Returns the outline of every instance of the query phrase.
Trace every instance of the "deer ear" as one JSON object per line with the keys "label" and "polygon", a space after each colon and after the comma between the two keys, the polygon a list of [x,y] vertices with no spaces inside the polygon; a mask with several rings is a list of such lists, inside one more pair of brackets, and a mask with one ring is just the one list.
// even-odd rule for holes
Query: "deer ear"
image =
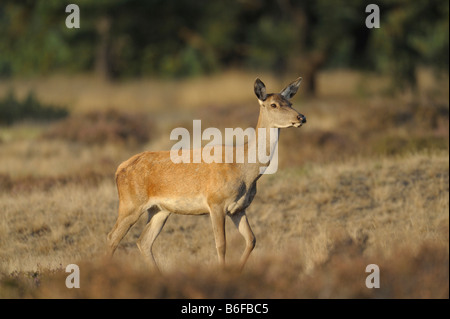
{"label": "deer ear", "polygon": [[301,76],[294,81],[288,85],[285,89],[283,89],[280,93],[283,97],[289,100],[290,99],[296,94],[302,80]]}
{"label": "deer ear", "polygon": [[265,84],[258,78],[255,80],[254,87],[254,91],[259,100],[264,101],[266,100],[267,96]]}

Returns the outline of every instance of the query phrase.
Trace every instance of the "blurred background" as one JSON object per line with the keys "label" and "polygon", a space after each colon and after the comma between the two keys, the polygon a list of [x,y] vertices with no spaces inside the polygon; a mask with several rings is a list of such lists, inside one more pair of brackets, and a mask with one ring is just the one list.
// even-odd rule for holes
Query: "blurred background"
{"label": "blurred background", "polygon": [[415,87],[417,83],[417,67],[426,65],[436,71],[446,72],[448,68],[448,2],[441,0],[425,1],[385,0],[379,1],[381,26],[378,30],[365,27],[367,1],[360,0],[348,1],[236,0],[196,1],[123,0],[99,1],[87,0],[77,1],[81,14],[81,26],[78,30],[65,28],[65,3],[61,1],[5,1],[0,6],[0,35],[1,39],[0,76],[5,79],[20,76],[46,75],[56,72],[70,73],[93,72],[108,80],[153,76],[167,78],[191,77],[219,73],[230,68],[257,71],[268,71],[280,77],[288,73],[301,73],[305,78],[304,92],[315,93],[318,71],[340,68],[377,72],[391,76],[395,88]]}
{"label": "blurred background", "polygon": [[[0,0],[0,215],[0,296],[46,296],[67,292],[48,288],[47,295],[34,292],[45,269],[56,269],[77,259],[90,260],[102,254],[118,208],[113,174],[120,162],[143,150],[169,150],[175,142],[169,139],[171,130],[180,126],[192,131],[192,119],[202,119],[202,128],[255,127],[259,108],[252,88],[256,77],[262,78],[269,92],[278,92],[300,75],[304,79],[292,105],[309,120],[301,129],[284,129],[280,137],[278,174],[261,179],[258,195],[247,213],[259,242],[248,266],[258,277],[228,277],[238,288],[220,290],[224,282],[213,274],[210,291],[196,269],[185,276],[197,278],[198,290],[184,290],[176,276],[171,289],[146,285],[137,296],[207,297],[213,289],[216,298],[236,296],[228,292],[240,291],[240,297],[441,297],[448,298],[449,112],[449,0],[374,0],[380,10],[380,28],[367,29],[367,0],[306,1],[286,0],[84,0],[76,1],[42,0]],[[155,245],[163,269],[176,270],[178,264],[215,264],[215,250],[208,218],[173,216]],[[380,261],[386,290],[368,291],[366,287],[357,285],[363,265]],[[131,229],[118,252],[140,261],[135,244],[145,221],[140,221],[140,226]],[[80,10],[80,28],[66,28],[67,4],[76,3]],[[243,247],[242,237],[233,229],[227,231],[233,247]],[[254,279],[254,291],[242,289],[241,280]],[[12,271],[35,271],[32,275],[9,277]],[[104,290],[98,289],[81,296],[101,296]],[[122,280],[131,262],[118,271]],[[239,249],[230,258],[238,260]],[[124,279],[123,284],[136,292]]]}
{"label": "blurred background", "polygon": [[[444,0],[421,1],[390,0],[378,1],[381,28],[370,29],[365,25],[367,1],[304,1],[282,0],[152,1],[124,0],[98,1],[85,0],[77,2],[80,10],[80,28],[66,28],[66,3],[59,1],[4,1],[0,6],[0,140],[7,141],[17,135],[54,137],[102,144],[107,141],[132,139],[142,144],[164,134],[166,143],[156,143],[155,147],[169,147],[168,136],[171,129],[179,124],[189,128],[192,118],[203,119],[206,126],[226,127],[255,126],[257,116],[252,86],[257,75],[266,81],[269,91],[278,91],[294,78],[302,76],[304,80],[296,101],[302,100],[301,111],[313,120],[305,132],[310,135],[311,148],[337,145],[340,153],[353,155],[363,149],[369,139],[383,129],[384,136],[375,138],[373,148],[388,153],[427,147],[447,148],[449,135],[444,132],[448,127],[449,2]],[[413,127],[420,132],[420,136],[391,136],[387,130],[398,126]],[[11,131],[11,125],[25,121],[30,125]],[[362,137],[364,142],[359,151],[353,147]],[[62,125],[46,125],[65,118]],[[295,165],[305,160],[291,156]]]}

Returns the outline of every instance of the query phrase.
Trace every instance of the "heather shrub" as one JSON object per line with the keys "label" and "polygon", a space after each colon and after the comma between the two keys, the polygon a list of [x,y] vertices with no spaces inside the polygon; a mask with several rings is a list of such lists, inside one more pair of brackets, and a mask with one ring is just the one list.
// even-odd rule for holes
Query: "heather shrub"
{"label": "heather shrub", "polygon": [[74,115],[56,123],[44,134],[44,138],[54,138],[89,144],[122,143],[145,143],[150,139],[152,126],[147,117],[140,114],[125,113],[114,110],[108,110],[106,111],[94,111],[84,114]]}

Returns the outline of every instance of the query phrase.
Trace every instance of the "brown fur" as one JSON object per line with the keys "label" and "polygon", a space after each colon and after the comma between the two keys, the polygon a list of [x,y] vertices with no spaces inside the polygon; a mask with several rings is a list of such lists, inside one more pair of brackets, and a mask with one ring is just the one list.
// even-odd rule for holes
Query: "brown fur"
{"label": "brown fur", "polygon": [[[136,155],[119,165],[116,174],[116,180],[119,198],[119,212],[117,221],[113,229],[108,235],[111,256],[126,233],[144,212],[148,211],[149,221],[137,243],[142,254],[156,266],[152,251],[152,245],[171,213],[191,215],[210,214],[215,238],[219,261],[225,263],[225,215],[230,216],[239,231],[245,238],[247,245],[242,257],[242,267],[255,245],[255,238],[246,218],[245,210],[251,203],[256,193],[256,182],[261,176],[261,163],[224,163],[204,163],[172,163],[169,150],[160,152],[144,152]],[[265,86],[259,79],[255,83],[255,92],[258,97],[263,96],[257,89],[264,93],[264,101],[259,98],[260,110],[257,128],[279,128],[301,126],[305,117],[292,109],[291,104],[285,96],[292,97],[298,89],[301,79],[297,79],[279,94],[265,94]],[[266,134],[266,151],[274,148],[267,133]],[[237,148],[244,147],[244,153],[248,153],[248,144],[241,146],[234,146],[232,152],[236,153]],[[190,158],[193,159],[193,153],[200,150],[190,150]],[[226,151],[222,145],[222,159]]]}

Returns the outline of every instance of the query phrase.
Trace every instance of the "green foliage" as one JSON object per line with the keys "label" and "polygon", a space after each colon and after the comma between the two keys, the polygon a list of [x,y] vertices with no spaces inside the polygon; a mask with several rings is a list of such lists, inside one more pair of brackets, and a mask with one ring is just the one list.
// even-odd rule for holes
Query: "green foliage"
{"label": "green foliage", "polygon": [[418,65],[432,66],[437,70],[448,69],[449,53],[448,34],[449,22],[449,2],[445,0],[381,0],[377,2],[380,9],[381,29],[368,29],[365,25],[367,1],[322,0],[312,1],[275,0],[265,1],[241,0],[192,1],[188,0],[168,1],[113,0],[107,1],[82,0],[77,2],[80,8],[81,29],[66,29],[65,24],[67,3],[55,0],[18,1],[4,0],[0,6],[0,76],[40,74],[56,71],[75,72],[96,70],[110,77],[131,77],[149,75],[169,77],[192,76],[214,72],[230,66],[248,67],[281,73],[291,70],[304,73],[308,66],[313,65],[312,73],[323,67],[343,67],[371,69],[390,75],[398,87],[415,85],[415,70]]}
{"label": "green foliage", "polygon": [[0,125],[5,124],[9,125],[21,120],[29,119],[36,120],[52,120],[62,118],[68,116],[68,111],[65,109],[49,105],[41,104],[31,92],[22,102],[17,99],[11,90],[3,100],[0,100]]}
{"label": "green foliage", "polygon": [[288,22],[269,16],[261,17],[254,29],[253,27],[249,38],[250,42],[250,52],[248,60],[250,65],[255,68],[262,66],[269,69],[275,70],[280,67],[284,68],[288,67],[283,62],[286,58],[286,51],[299,36],[297,30],[291,27],[291,26]]}
{"label": "green foliage", "polygon": [[370,44],[370,49],[375,53],[373,59],[377,69],[392,76],[394,86],[401,88],[406,86],[415,87],[417,82],[415,71],[417,65],[429,65],[438,70],[448,69],[449,57],[449,2],[437,0],[418,0],[411,4],[404,1],[394,1],[390,0],[383,3],[387,10],[388,14],[382,15],[381,28],[374,33],[373,40]]}

